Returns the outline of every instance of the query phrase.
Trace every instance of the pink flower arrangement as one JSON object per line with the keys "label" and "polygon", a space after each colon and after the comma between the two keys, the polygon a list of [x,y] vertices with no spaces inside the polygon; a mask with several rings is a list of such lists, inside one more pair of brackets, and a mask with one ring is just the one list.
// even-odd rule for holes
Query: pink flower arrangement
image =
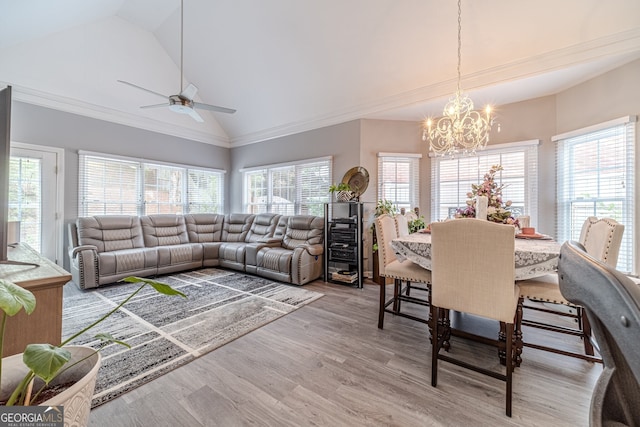
{"label": "pink flower arrangement", "polygon": [[467,193],[467,206],[456,211],[456,218],[467,217],[476,217],[476,211],[475,206],[476,200],[476,196],[486,196],[488,200],[487,216],[487,220],[498,223],[511,224],[519,228],[519,223],[517,219],[513,217],[512,213],[509,209],[512,203],[510,200],[503,202],[502,197],[503,184],[498,185],[495,180],[496,173],[503,170],[502,165],[492,165],[488,173],[484,174],[484,180],[480,185],[472,184],[472,191]]}

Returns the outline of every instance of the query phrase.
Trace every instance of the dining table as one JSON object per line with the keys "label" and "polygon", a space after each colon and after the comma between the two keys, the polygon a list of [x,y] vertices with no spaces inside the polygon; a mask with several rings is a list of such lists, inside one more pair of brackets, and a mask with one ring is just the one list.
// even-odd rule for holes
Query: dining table
{"label": "dining table", "polygon": [[[523,280],[538,277],[557,272],[558,262],[561,244],[545,236],[541,238],[521,238],[515,237],[515,280]],[[431,271],[431,257],[432,249],[430,232],[417,232],[403,237],[397,237],[391,241],[391,245],[400,261],[409,260]],[[471,253],[460,257],[472,256]]]}

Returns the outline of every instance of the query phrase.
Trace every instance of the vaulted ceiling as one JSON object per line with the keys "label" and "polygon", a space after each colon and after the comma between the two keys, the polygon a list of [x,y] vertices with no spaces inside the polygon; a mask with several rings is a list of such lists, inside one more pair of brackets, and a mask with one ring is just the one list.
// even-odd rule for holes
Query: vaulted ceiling
{"label": "vaulted ceiling", "polygon": [[[198,86],[198,101],[238,109],[234,115],[201,111],[204,124],[165,109],[139,109],[142,105],[162,103],[160,97],[116,82],[121,79],[169,96],[180,92],[180,0],[0,0],[0,84],[11,84],[18,100],[223,146],[241,145],[360,118],[372,118],[419,121],[428,116],[439,115],[446,99],[455,91],[457,54],[457,3],[451,0],[184,0],[184,82]],[[462,0],[462,88],[472,95],[477,107],[489,102],[498,105],[553,94],[640,57],[640,0],[540,0],[533,2],[494,0]]]}

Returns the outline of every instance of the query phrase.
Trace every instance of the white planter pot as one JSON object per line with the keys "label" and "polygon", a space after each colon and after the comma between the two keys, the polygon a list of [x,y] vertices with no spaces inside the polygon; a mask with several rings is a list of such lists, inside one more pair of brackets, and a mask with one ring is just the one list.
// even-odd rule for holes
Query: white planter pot
{"label": "white planter pot", "polygon": [[[64,423],[65,427],[87,426],[98,372],[101,362],[101,355],[89,347],[83,346],[67,346],[66,349],[72,353],[70,364],[91,355],[87,359],[61,374],[53,380],[51,384],[58,384],[75,381],[74,385],[52,398],[40,404],[42,406],[64,406]],[[15,387],[26,374],[28,370],[22,362],[22,353],[7,357],[2,359],[2,389],[0,393],[0,398],[6,400]],[[33,388],[37,390],[37,381]]]}

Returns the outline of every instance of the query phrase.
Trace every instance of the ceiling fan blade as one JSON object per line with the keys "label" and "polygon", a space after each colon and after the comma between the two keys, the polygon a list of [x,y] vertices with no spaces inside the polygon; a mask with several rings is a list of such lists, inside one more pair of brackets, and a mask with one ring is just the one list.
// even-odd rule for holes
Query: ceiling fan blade
{"label": "ceiling fan blade", "polygon": [[119,82],[124,84],[153,94],[164,98],[168,98],[168,96],[164,95],[159,93],[142,87],[129,82],[124,81],[120,80],[116,80]]}
{"label": "ceiling fan blade", "polygon": [[193,104],[195,108],[197,108],[211,111],[232,114],[236,112],[236,111],[237,110],[224,107],[194,102]]}
{"label": "ceiling fan blade", "polygon": [[204,122],[204,121],[200,115],[193,109],[190,109],[189,114],[195,121],[200,122]]}
{"label": "ceiling fan blade", "polygon": [[197,93],[198,89],[195,85],[191,84],[189,84],[180,94],[180,96],[187,99],[192,101]]}
{"label": "ceiling fan blade", "polygon": [[167,103],[163,103],[161,104],[157,104],[141,106],[140,108],[145,109],[153,108],[166,107],[170,105]]}

